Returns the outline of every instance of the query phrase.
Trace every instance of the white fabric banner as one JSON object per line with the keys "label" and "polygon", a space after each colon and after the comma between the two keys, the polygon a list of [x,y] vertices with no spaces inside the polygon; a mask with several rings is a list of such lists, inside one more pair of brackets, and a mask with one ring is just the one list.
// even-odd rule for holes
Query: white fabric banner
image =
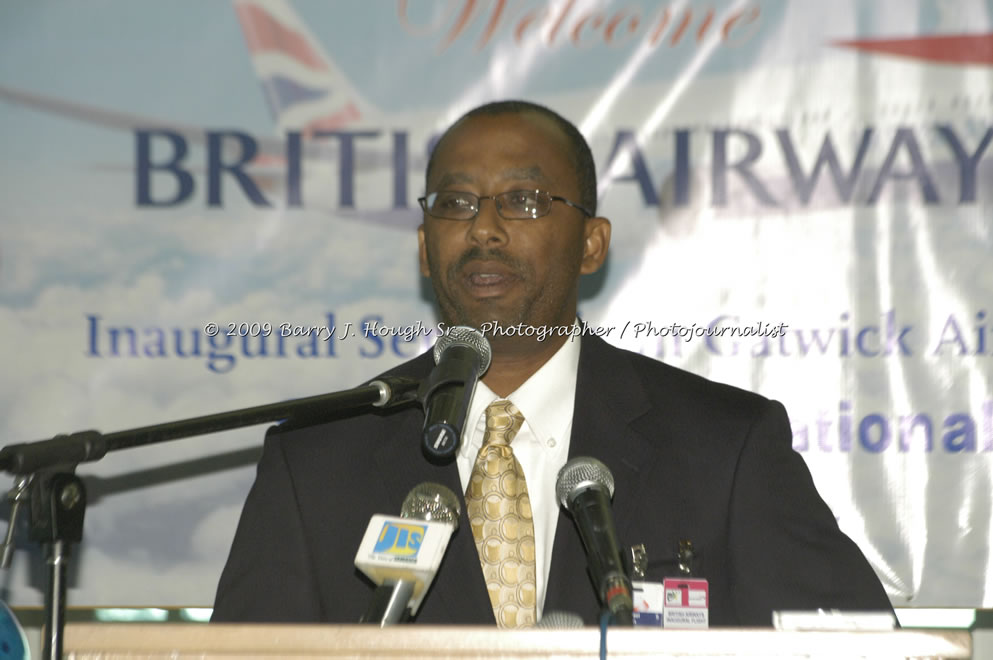
{"label": "white fabric banner", "polygon": [[[601,182],[601,212],[614,222],[608,266],[583,284],[579,314],[616,344],[783,401],[792,417],[794,441],[841,525],[871,561],[896,606],[993,606],[991,551],[993,440],[993,1],[788,2],[784,1],[640,2],[457,0],[351,3],[275,0],[175,4],[110,0],[100,3],[20,2],[0,9],[0,175],[3,194],[0,239],[0,438],[4,446],[93,427],[107,432],[348,388],[422,351],[434,342],[430,285],[417,274],[415,233],[425,160],[433,139],[461,112],[491,99],[524,98],[548,105],[577,123],[591,142]],[[258,427],[117,453],[79,468],[91,492],[84,541],[75,553],[69,595],[71,605],[210,605],[265,431]],[[22,530],[3,598],[17,605],[39,604],[44,596],[41,558]]]}

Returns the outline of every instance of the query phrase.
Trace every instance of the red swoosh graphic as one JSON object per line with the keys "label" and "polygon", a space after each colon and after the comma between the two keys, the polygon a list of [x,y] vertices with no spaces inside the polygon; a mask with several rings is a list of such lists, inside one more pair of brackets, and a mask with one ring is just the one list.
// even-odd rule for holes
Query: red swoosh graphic
{"label": "red swoosh graphic", "polygon": [[916,37],[892,39],[868,39],[844,41],[834,41],[833,45],[852,48],[861,51],[900,56],[933,62],[953,64],[970,64],[993,65],[993,33],[987,34],[971,34]]}

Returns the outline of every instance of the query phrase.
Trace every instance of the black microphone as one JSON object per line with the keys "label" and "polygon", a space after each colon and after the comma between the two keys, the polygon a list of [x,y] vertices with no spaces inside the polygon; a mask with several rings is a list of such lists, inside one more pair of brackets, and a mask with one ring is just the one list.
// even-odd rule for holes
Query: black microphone
{"label": "black microphone", "polygon": [[488,369],[491,359],[491,349],[488,341],[480,331],[467,326],[453,326],[436,343],[434,349],[435,368],[421,386],[418,396],[423,403],[425,418],[423,430],[423,450],[430,460],[441,463],[451,461],[456,455],[473,391],[478,380]]}
{"label": "black microphone", "polygon": [[[438,483],[424,482],[410,490],[401,507],[401,518],[436,523],[446,523],[452,527],[443,541],[434,536],[434,557],[418,557],[422,550],[428,551],[425,542],[429,535],[438,535],[440,530],[429,528],[423,536],[402,549],[405,555],[402,565],[383,563],[363,553],[361,547],[355,563],[357,567],[378,583],[368,607],[360,622],[377,624],[381,627],[408,621],[417,611],[437,571],[441,558],[446,550],[450,534],[458,529],[460,512],[459,500],[449,488]],[[375,515],[365,535],[381,543],[387,528],[380,525]]]}
{"label": "black microphone", "polygon": [[631,583],[624,569],[611,511],[610,500],[613,496],[614,482],[611,472],[601,461],[588,457],[577,457],[566,463],[558,473],[556,485],[556,494],[561,506],[571,513],[577,527],[587,554],[588,568],[603,607],[609,611],[613,623],[625,626],[633,626],[633,604]]}

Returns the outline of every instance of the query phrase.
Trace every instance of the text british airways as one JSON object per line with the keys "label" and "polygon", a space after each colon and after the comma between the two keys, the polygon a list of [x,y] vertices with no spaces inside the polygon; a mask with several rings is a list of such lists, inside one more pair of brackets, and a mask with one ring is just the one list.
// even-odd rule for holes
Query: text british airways
{"label": "text british airways", "polygon": [[[870,125],[839,138],[828,129],[816,137],[804,130],[802,142],[787,128],[758,131],[744,128],[691,129],[677,128],[662,134],[663,153],[639,143],[634,130],[615,130],[605,166],[598,170],[608,174],[612,189],[639,194],[644,206],[686,206],[694,202],[717,207],[789,208],[831,205],[876,205],[880,200],[914,198],[926,204],[974,204],[991,187],[976,184],[993,180],[993,161],[986,152],[993,138],[993,125],[964,129],[939,122],[929,126],[901,126],[880,130]],[[277,197],[286,207],[305,207],[303,177],[317,159],[336,169],[338,209],[356,209],[356,172],[378,168],[390,173],[392,209],[412,208],[407,179],[415,164],[419,173],[438,136],[432,136],[421,156],[411,158],[408,131],[364,131],[289,132],[282,142],[275,192],[264,193],[254,168],[260,153],[259,141],[246,133],[230,130],[205,131],[203,167],[190,161],[189,137],[166,129],[136,130],[135,197],[138,207],[173,207],[193,201],[196,189],[193,171],[205,170],[206,207],[222,207],[222,181],[227,177],[254,206],[269,207]],[[665,172],[651,171],[648,163],[665,162]]]}

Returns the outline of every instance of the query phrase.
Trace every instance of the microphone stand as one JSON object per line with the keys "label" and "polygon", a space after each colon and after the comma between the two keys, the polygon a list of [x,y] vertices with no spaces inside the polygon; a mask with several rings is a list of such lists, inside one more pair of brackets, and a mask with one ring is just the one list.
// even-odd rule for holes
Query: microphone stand
{"label": "microphone stand", "polygon": [[358,623],[371,623],[382,627],[406,622],[410,620],[411,616],[408,605],[413,595],[415,584],[415,580],[405,579],[389,579],[375,589],[373,593],[373,597],[365,613]]}
{"label": "microphone stand", "polygon": [[372,407],[389,408],[418,401],[416,380],[398,377],[385,377],[353,389],[105,434],[92,429],[34,442],[9,445],[0,450],[0,469],[19,477],[10,495],[12,506],[8,530],[2,553],[2,567],[7,568],[12,554],[12,538],[19,508],[26,499],[30,508],[29,539],[42,545],[48,566],[48,580],[45,602],[46,626],[43,657],[49,660],[62,659],[66,590],[66,567],[72,543],[81,542],[86,503],[85,485],[74,472],[79,463],[97,461],[109,452],[276,421],[290,420],[319,423],[344,413],[356,413]]}

